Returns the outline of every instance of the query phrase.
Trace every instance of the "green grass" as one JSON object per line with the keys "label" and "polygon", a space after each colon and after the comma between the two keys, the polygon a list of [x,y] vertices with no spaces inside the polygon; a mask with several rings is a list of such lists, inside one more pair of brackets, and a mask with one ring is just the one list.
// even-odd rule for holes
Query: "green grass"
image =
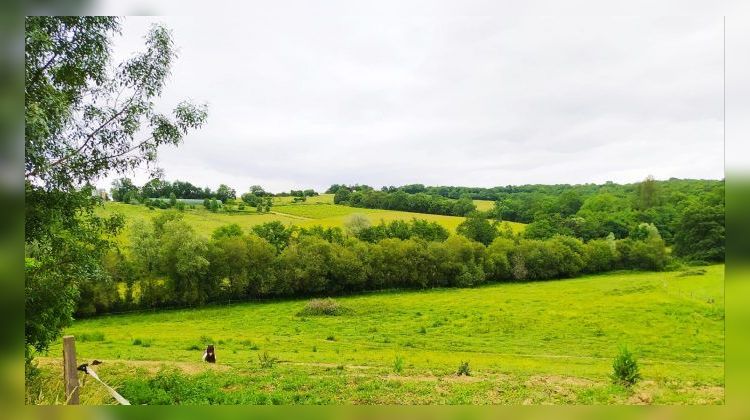
{"label": "green grass", "polygon": [[[624,272],[555,281],[488,285],[480,288],[372,293],[335,299],[352,311],[339,316],[298,316],[308,300],[294,300],[102,317],[78,321],[64,332],[77,336],[99,332],[105,340],[77,341],[78,360],[104,359],[100,374],[141,403],[155,403],[153,395],[161,395],[166,403],[513,403],[688,403],[693,404],[722,403],[724,398],[724,265],[713,265],[702,275],[680,277],[678,273]],[[624,344],[637,357],[643,379],[632,390],[611,384],[612,360]],[[200,364],[201,352],[190,349],[204,348],[207,336],[215,340],[218,366]],[[160,390],[164,383],[183,383],[200,387],[209,398],[176,386]],[[278,360],[273,369],[259,366],[258,356],[265,353]],[[455,376],[456,369],[463,362],[469,362],[472,376]],[[55,379],[57,366],[42,358],[47,377]],[[92,389],[88,402],[108,402],[106,395]],[[62,354],[59,344],[51,348],[50,355]],[[138,338],[150,346],[132,344]]]}
{"label": "green grass", "polygon": [[290,204],[299,205],[329,204],[333,204],[334,194],[322,194],[312,197],[308,197],[305,202],[293,203],[294,197],[273,197],[273,206]]}
{"label": "green grass", "polygon": [[[463,221],[462,217],[426,214],[387,210],[358,208],[332,204],[332,195],[328,194],[314,197],[303,203],[277,205],[273,206],[270,213],[257,213],[254,207],[249,207],[242,211],[213,213],[200,206],[195,206],[195,209],[188,208],[183,212],[185,221],[193,227],[197,233],[208,237],[218,227],[228,224],[237,223],[248,232],[252,226],[272,221],[279,221],[288,225],[297,225],[307,227],[318,225],[325,227],[344,227],[350,215],[356,213],[365,215],[374,224],[396,220],[410,220],[414,218],[437,222],[450,231],[455,232],[456,227]],[[168,210],[158,209],[150,209],[144,206],[109,202],[97,210],[100,215],[119,213],[125,217],[126,225],[120,236],[121,243],[127,243],[130,227],[134,221],[139,220],[149,222],[155,215]],[[510,222],[502,222],[510,225],[513,231],[518,232],[523,230],[525,224]],[[291,197],[278,197],[279,201]]]}
{"label": "green grass", "polygon": [[475,205],[478,211],[487,211],[493,209],[495,201],[487,200],[472,200]]}

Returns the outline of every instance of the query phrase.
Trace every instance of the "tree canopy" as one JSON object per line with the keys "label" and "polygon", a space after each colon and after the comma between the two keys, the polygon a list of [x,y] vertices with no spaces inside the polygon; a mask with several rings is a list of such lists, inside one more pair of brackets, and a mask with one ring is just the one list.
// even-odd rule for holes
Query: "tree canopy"
{"label": "tree canopy", "polygon": [[[161,26],[152,27],[146,37],[144,50],[125,61],[114,65],[111,61],[111,39],[120,32],[118,17],[54,17],[34,16],[25,19],[25,198],[26,313],[25,336],[27,360],[31,347],[42,352],[69,322],[81,289],[110,280],[100,263],[113,235],[123,226],[120,217],[100,218],[92,212],[99,199],[93,196],[91,182],[111,172],[122,173],[145,164],[149,166],[156,161],[158,146],[179,144],[190,130],[200,127],[206,121],[206,106],[180,102],[169,115],[157,112],[155,101],[162,92],[176,54],[169,30]],[[128,184],[121,182],[117,191],[124,194],[132,190]]]}

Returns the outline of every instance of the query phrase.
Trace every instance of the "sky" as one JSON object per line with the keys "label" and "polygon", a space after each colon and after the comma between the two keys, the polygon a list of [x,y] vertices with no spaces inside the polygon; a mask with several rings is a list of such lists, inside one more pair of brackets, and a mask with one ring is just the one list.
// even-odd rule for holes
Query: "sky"
{"label": "sky", "polygon": [[[334,183],[380,186],[407,184],[481,186],[570,183],[637,182],[651,174],[656,178],[724,178],[723,83],[723,17],[609,17],[345,16],[279,15],[275,17],[239,13],[197,16],[129,17],[122,21],[122,34],[113,41],[113,57],[119,61],[142,49],[143,37],[155,21],[170,28],[180,53],[158,107],[166,112],[183,99],[209,104],[208,124],[188,135],[179,147],[163,147],[158,161],[168,180],[178,179],[215,189],[222,182],[242,193],[256,183],[274,192],[311,188],[321,191]],[[139,185],[149,179],[145,170],[128,175]],[[115,175],[97,182],[107,189]]]}

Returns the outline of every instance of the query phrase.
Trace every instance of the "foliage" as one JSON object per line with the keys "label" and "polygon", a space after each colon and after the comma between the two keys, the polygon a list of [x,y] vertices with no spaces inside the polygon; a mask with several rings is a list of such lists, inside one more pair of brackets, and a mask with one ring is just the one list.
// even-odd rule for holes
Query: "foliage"
{"label": "foliage", "polygon": [[[390,191],[376,191],[368,187],[360,186],[337,186],[335,189],[334,204],[346,204],[354,207],[358,207],[415,212],[421,213],[463,216],[477,209],[469,197],[462,197],[456,200],[443,198],[439,196],[422,193],[411,194],[401,189]],[[327,191],[334,191],[333,186]]]}
{"label": "foliage", "polygon": [[[43,352],[70,321],[78,296],[101,303],[111,298],[111,285],[106,284],[107,276],[101,267],[101,259],[110,246],[110,238],[122,228],[123,220],[116,216],[105,219],[95,216],[93,210],[98,201],[92,197],[91,181],[111,172],[122,172],[156,160],[158,146],[166,144],[178,145],[189,130],[200,127],[206,119],[206,108],[185,102],[179,104],[170,116],[157,112],[155,101],[161,93],[175,55],[169,30],[159,26],[152,27],[146,39],[145,51],[130,58],[112,69],[110,65],[110,37],[119,32],[118,19],[111,17],[62,17],[32,16],[25,19],[25,197],[26,311],[25,344]],[[119,199],[132,200],[132,187],[120,182]],[[82,301],[79,307],[92,311],[91,301]],[[140,134],[147,135],[144,139],[135,139]]]}
{"label": "foliage", "polygon": [[467,376],[471,376],[471,373],[468,361],[461,361],[457,370],[456,375],[459,376],[463,376],[461,375]]}
{"label": "foliage", "polygon": [[477,212],[473,212],[467,216],[466,220],[457,226],[457,233],[488,246],[498,235],[497,222],[491,222],[483,215]]}
{"label": "foliage", "polygon": [[393,362],[393,371],[398,374],[402,373],[403,369],[404,360],[403,359],[400,355],[397,355]]}
{"label": "foliage", "polygon": [[279,252],[288,246],[293,230],[292,228],[288,228],[278,221],[274,221],[252,226],[252,231],[257,235],[262,238],[275,247]]}
{"label": "foliage", "polygon": [[[615,240],[614,236],[585,243],[576,238],[558,235],[545,240],[529,239],[512,235],[498,236],[487,246],[460,235],[433,235],[429,241],[414,233],[415,228],[438,233],[434,225],[418,221],[390,223],[362,229],[360,235],[364,240],[345,235],[340,228],[290,228],[277,221],[254,225],[247,234],[236,224],[215,229],[209,241],[195,233],[185,219],[186,213],[165,210],[153,218],[151,225],[135,222],[130,228],[129,253],[112,256],[106,266],[110,276],[138,281],[138,297],[132,297],[133,287],[126,285],[126,298],[119,296],[113,281],[104,289],[91,289],[89,301],[95,305],[92,310],[82,306],[77,311],[82,316],[113,311],[123,308],[193,305],[224,299],[245,299],[255,297],[324,295],[395,288],[472,287],[491,281],[540,280],[570,277],[616,269],[662,270],[668,261],[665,246],[654,225],[643,225],[644,238]],[[364,237],[369,230],[386,233],[382,239]]]}
{"label": "foliage", "polygon": [[296,316],[337,316],[346,314],[351,312],[351,309],[344,307],[334,300],[330,298],[324,299],[313,299],[308,302],[303,309],[298,312]]}
{"label": "foliage", "polygon": [[234,223],[234,224],[225,225],[218,228],[213,231],[212,235],[212,239],[216,240],[227,237],[236,237],[244,235],[242,229],[238,224]]}
{"label": "foliage", "polygon": [[[359,239],[367,242],[374,243],[387,238],[409,239],[413,237],[422,239],[428,241],[443,241],[447,239],[449,235],[448,231],[438,223],[414,218],[410,221],[395,220],[388,223],[382,220],[380,224],[375,226],[368,226],[369,220],[359,217],[357,222],[353,222],[350,218],[350,232]],[[356,224],[362,225],[357,227],[353,227]],[[351,215],[352,218],[360,215]]]}
{"label": "foliage", "polygon": [[676,255],[692,260],[717,261],[724,261],[726,236],[723,203],[714,204],[705,202],[699,202],[688,206],[679,218],[675,235],[675,242],[674,251]]}
{"label": "foliage", "polygon": [[262,354],[258,354],[259,364],[261,368],[265,369],[269,369],[274,367],[278,360],[277,358],[269,356],[269,354],[266,350]]}
{"label": "foliage", "polygon": [[641,377],[636,359],[626,347],[621,347],[613,362],[613,371],[611,375],[613,382],[627,386],[633,386]]}

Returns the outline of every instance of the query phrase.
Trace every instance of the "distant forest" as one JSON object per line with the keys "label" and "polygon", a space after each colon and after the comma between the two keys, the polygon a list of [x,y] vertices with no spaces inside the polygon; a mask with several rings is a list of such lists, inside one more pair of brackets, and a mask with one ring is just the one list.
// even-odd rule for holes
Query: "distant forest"
{"label": "distant forest", "polygon": [[[325,192],[335,194],[334,203],[358,207],[386,209],[426,213],[464,216],[477,210],[470,200],[490,200],[495,202],[493,209],[483,213],[490,219],[527,223],[526,238],[543,239],[558,235],[572,236],[587,240],[605,237],[611,232],[618,239],[628,237],[636,231],[641,223],[654,224],[667,244],[685,248],[695,247],[699,239],[678,234],[683,224],[703,224],[707,230],[706,234],[723,238],[724,202],[724,180],[711,180],[671,179],[660,182],[648,176],[643,182],[628,184],[618,184],[610,182],[604,184],[560,185],[527,185],[486,188],[443,186],[432,187],[416,184],[397,187],[390,186],[376,190],[366,185],[333,185]],[[705,259],[723,258],[723,248],[717,247],[714,251],[701,256]]]}

